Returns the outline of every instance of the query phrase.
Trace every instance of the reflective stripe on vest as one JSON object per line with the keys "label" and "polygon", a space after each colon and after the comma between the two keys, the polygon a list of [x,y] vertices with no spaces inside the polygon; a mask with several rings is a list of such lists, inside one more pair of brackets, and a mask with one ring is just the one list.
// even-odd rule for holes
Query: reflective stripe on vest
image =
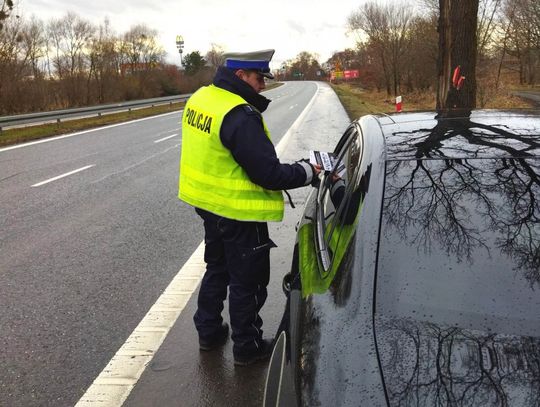
{"label": "reflective stripe on vest", "polygon": [[[215,86],[211,85],[202,88],[192,95],[185,106],[182,121],[182,150],[179,183],[179,198],[191,205],[231,219],[250,221],[281,221],[283,217],[284,203],[281,191],[273,191],[267,190],[251,181],[244,170],[234,159],[230,151],[220,141],[220,131],[224,116],[238,105],[247,105],[246,101],[237,95]],[[269,138],[271,137],[263,120],[265,132]]]}

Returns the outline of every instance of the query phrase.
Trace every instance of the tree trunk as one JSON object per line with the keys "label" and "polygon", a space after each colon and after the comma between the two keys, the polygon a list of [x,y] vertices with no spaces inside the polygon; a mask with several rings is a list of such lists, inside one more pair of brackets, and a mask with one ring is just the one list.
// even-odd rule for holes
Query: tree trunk
{"label": "tree trunk", "polygon": [[451,54],[451,38],[450,15],[450,0],[440,0],[439,5],[439,17],[437,30],[439,35],[439,46],[438,59],[437,63],[438,67],[437,94],[436,109],[440,110],[444,108],[446,104],[446,98],[448,94],[450,86],[451,70],[451,62],[450,58]]}
{"label": "tree trunk", "polygon": [[[477,26],[478,0],[439,0],[440,13],[438,26],[439,38],[438,77],[437,100],[437,110],[460,109],[474,109],[476,105],[476,70],[477,38],[476,34]],[[460,69],[460,76],[464,77],[461,88],[455,87],[452,81],[453,72],[458,65]]]}
{"label": "tree trunk", "polygon": [[496,91],[499,89],[500,79],[502,68],[503,62],[504,64],[504,59],[506,52],[507,47],[506,44],[506,36],[503,42],[503,48],[501,54],[501,58],[498,67],[496,79],[495,89]]}
{"label": "tree trunk", "polygon": [[507,52],[507,43],[509,36],[510,31],[513,21],[512,23],[512,20],[508,22],[508,25],[505,31],[503,42],[503,46],[501,54],[501,58],[499,62],[497,73],[495,89],[498,90],[500,82],[500,78],[506,52]]}
{"label": "tree trunk", "polygon": [[391,83],[390,76],[388,70],[387,62],[385,56],[384,51],[381,47],[380,54],[384,77],[386,90],[388,96],[391,96]]}

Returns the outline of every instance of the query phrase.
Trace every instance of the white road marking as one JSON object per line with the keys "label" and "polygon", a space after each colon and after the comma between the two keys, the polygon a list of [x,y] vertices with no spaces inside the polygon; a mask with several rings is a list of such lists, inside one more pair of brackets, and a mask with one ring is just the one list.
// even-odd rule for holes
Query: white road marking
{"label": "white road marking", "polygon": [[303,121],[306,115],[312,106],[320,90],[319,83],[315,82],[317,89],[315,93],[304,109],[282,138],[276,147],[276,151],[278,156],[282,154],[286,147],[292,134],[295,132]]}
{"label": "white road marking", "polygon": [[84,167],[83,167],[55,177],[49,179],[38,183],[31,186],[32,187],[38,187],[65,177],[83,171],[92,167],[94,167],[94,165],[89,165]]}
{"label": "white road marking", "polygon": [[206,266],[204,260],[204,242],[201,243],[190,258],[181,269],[119,350],[74,407],[92,406],[109,407],[122,405],[162,343],[199,284],[205,271]]}
{"label": "white road marking", "polygon": [[155,142],[153,143],[158,143],[169,139],[175,137],[179,135],[180,134],[174,134],[169,136],[153,141]]}
{"label": "white road marking", "polygon": [[100,182],[110,177],[124,173],[152,159],[168,152],[172,150],[176,150],[181,144],[176,144],[161,151],[151,155],[131,165],[113,173],[108,174],[99,179],[96,180],[90,183],[94,184]]}
{"label": "white road marking", "polygon": [[0,148],[0,152],[26,147],[34,145],[58,140],[88,133],[111,128],[124,125],[138,122],[148,120],[159,118],[167,115],[178,114],[182,114],[183,110],[154,116],[138,119],[130,121],[92,129],[86,130],[79,132],[69,134],[55,137],[47,138],[31,142],[25,143],[3,148]]}
{"label": "white road marking", "polygon": [[289,110],[291,110],[298,106],[298,104],[296,104],[291,106],[290,105]]}
{"label": "white road marking", "polygon": [[[120,407],[125,401],[164,340],[193,293],[197,288],[204,274],[206,267],[204,260],[204,240],[181,269],[119,350],[74,407]],[[320,88],[317,83],[317,91],[288,131],[282,138],[276,147],[278,156],[285,150],[292,133],[296,131],[314,102]]]}

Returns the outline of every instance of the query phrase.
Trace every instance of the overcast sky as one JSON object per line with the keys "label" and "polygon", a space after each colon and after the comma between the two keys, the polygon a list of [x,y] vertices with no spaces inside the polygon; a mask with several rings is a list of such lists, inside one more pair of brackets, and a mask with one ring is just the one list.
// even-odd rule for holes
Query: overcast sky
{"label": "overcast sky", "polygon": [[247,51],[271,48],[276,49],[271,68],[277,69],[283,61],[293,58],[302,50],[318,54],[320,63],[326,61],[333,53],[355,45],[355,36],[346,34],[346,21],[351,12],[356,10],[365,0],[340,0],[334,1],[300,0],[277,0],[261,1],[239,0],[163,0],[159,1],[135,0],[19,0],[19,14],[29,18],[32,14],[45,21],[61,17],[70,11],[98,25],[107,17],[118,34],[125,32],[134,25],[143,23],[158,31],[160,41],[168,54],[167,61],[178,63],[178,54],[175,44],[176,35],[182,35],[185,42],[184,54],[198,50],[203,56],[211,47],[212,43],[220,45],[227,51]]}

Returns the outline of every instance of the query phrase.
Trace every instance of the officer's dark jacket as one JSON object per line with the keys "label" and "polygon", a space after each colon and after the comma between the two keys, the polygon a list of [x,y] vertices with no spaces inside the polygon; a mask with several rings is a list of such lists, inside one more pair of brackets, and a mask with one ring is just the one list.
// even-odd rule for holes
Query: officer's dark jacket
{"label": "officer's dark jacket", "polygon": [[222,123],[220,137],[222,144],[231,151],[234,158],[245,171],[252,181],[266,189],[273,190],[281,190],[295,188],[305,185],[307,177],[306,172],[300,164],[281,164],[276,154],[274,146],[264,132],[261,114],[268,107],[270,100],[254,91],[251,86],[236,76],[232,70],[220,66],[213,81],[214,85],[236,94],[240,96],[250,104],[237,106],[226,115]]}

